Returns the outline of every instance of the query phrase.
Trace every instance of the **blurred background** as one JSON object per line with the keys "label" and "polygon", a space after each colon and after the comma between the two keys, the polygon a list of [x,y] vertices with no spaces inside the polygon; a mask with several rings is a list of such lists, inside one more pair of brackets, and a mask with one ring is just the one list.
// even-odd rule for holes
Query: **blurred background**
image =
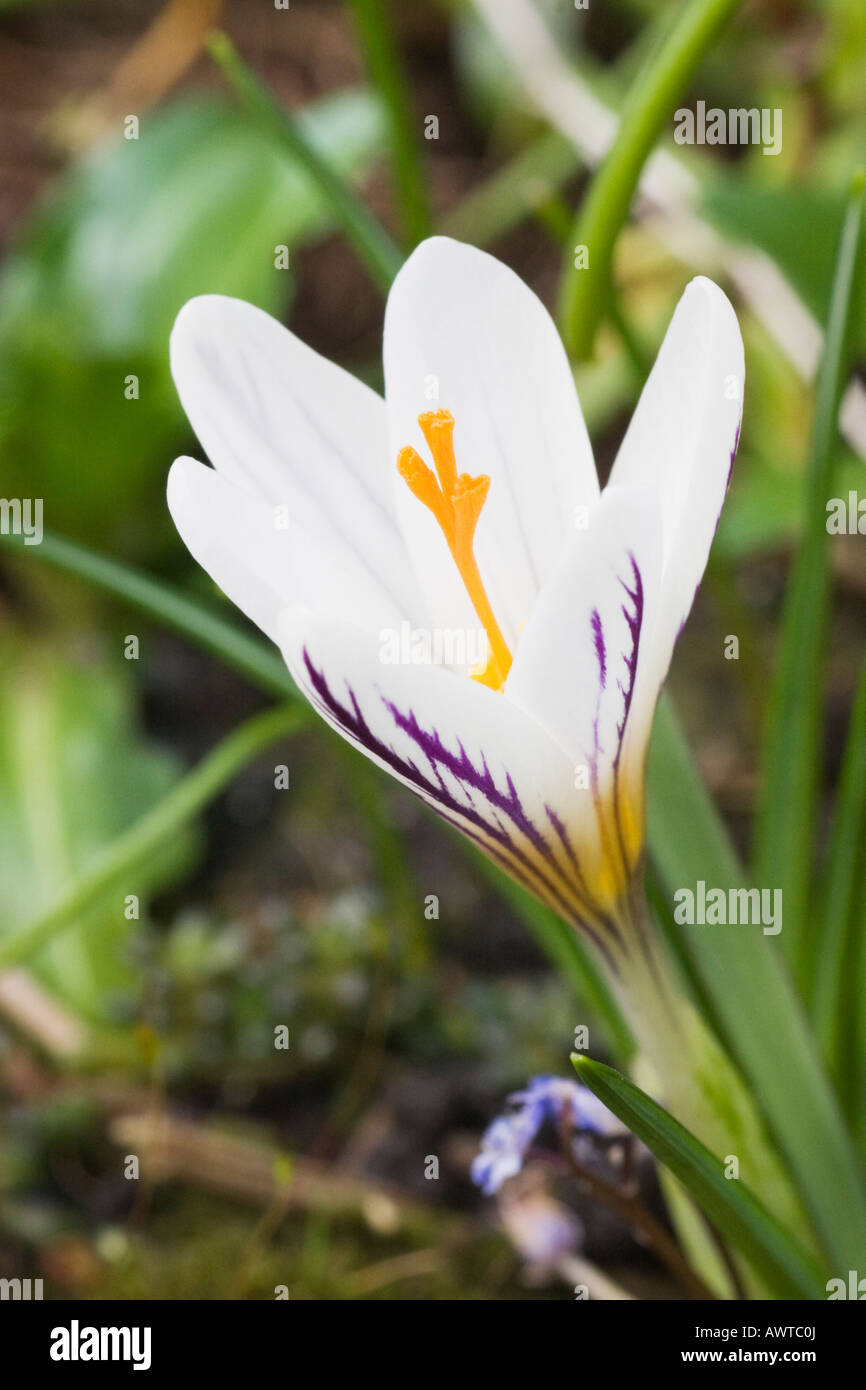
{"label": "blurred background", "polygon": [[[573,1266],[535,1259],[532,1232],[555,1200],[581,1216],[581,1254],[638,1297],[681,1297],[682,1291],[612,1213],[550,1169],[532,1172],[507,1209],[479,1195],[468,1176],[482,1129],[533,1073],[566,1073],[575,1026],[588,1021],[605,1056],[605,1023],[553,968],[523,913],[411,796],[367,767],[314,723],[250,761],[196,818],[27,962],[0,974],[0,1278],[43,1277],[46,1297],[246,1298],[419,1299],[572,1298]],[[669,1],[621,0],[393,4],[386,9],[406,76],[426,190],[412,218],[393,196],[386,115],[374,94],[358,7],[321,0],[134,0],[0,0],[0,494],[43,499],[47,529],[139,569],[219,611],[220,598],[178,539],[165,508],[165,474],[176,453],[198,454],[168,375],[167,336],[180,305],[204,291],[238,295],[270,310],[319,351],[379,386],[383,298],[314,183],[270,130],[250,118],[203,47],[209,28],[224,27],[248,64],[404,246],[433,226],[496,252],[554,307],[571,215],[586,187],[589,156],[557,129],[556,86],[544,81],[538,17],[557,60],[595,111],[618,111]],[[782,153],[737,146],[664,148],[688,172],[701,240],[658,210],[627,228],[616,251],[622,322],[606,325],[575,379],[604,476],[680,291],[696,270],[716,276],[735,299],[747,346],[747,393],[742,445],[709,572],[675,660],[671,684],[705,777],[741,845],[748,841],[768,666],[798,520],[811,417],[810,366],[791,304],[822,321],[848,181],[866,146],[866,12],[859,0],[752,0],[729,28],[682,103],[782,109]],[[0,547],[0,940],[38,918],[231,730],[270,702],[261,689],[191,642],[30,550]],[[826,797],[830,799],[866,628],[866,552],[851,535],[833,547],[837,601],[830,643]],[[836,459],[837,497],[862,484],[863,405]],[[866,349],[866,302],[853,312],[861,357]],[[739,661],[718,659],[729,633],[739,635]],[[291,767],[290,789],[274,791],[274,766]],[[649,1205],[659,1202],[649,1164],[641,1177]]]}

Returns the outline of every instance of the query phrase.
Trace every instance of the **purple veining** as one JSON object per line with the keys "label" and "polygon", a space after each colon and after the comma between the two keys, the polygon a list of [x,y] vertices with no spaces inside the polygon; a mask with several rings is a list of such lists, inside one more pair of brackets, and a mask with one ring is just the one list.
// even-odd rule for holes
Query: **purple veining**
{"label": "purple veining", "polygon": [[602,690],[606,687],[606,675],[607,671],[606,660],[606,650],[601,619],[598,609],[592,609],[591,624],[593,634],[594,644],[599,666],[600,682]]}
{"label": "purple veining", "polygon": [[[570,864],[582,894],[589,900],[590,896],[579,861],[578,857],[566,827],[554,809],[545,803],[545,811]],[[618,940],[622,942],[622,935],[616,922],[606,914],[598,913],[601,921],[610,934]],[[601,950],[607,954],[604,942],[595,935],[586,923],[583,923]]]}
{"label": "purple veining", "polygon": [[[413,742],[432,768],[432,777],[425,774],[414,760],[400,756],[391,746],[380,740],[370,727],[353,690],[347,685],[350,708],[340,702],[331,689],[323,671],[316,669],[305,646],[302,655],[312,688],[311,700],[320,713],[333,720],[351,738],[407,782],[447,820],[458,827],[509,868],[513,875],[552,901],[564,917],[586,927],[586,910],[580,912],[568,895],[575,895],[575,884],[564,876],[553,850],[525,810],[510,774],[506,774],[506,790],[499,789],[483,755],[480,770],[473,762],[460,742],[457,754],[445,746],[438,731],[422,729],[413,711],[405,712],[383,696],[379,696],[397,726]],[[535,851],[547,867],[546,872],[529,856],[499,818],[503,815]],[[466,793],[470,805],[460,803],[445,783],[441,768],[458,780]],[[492,822],[479,812],[472,797],[472,790],[478,793],[497,814]]]}
{"label": "purple veining", "polygon": [[627,676],[625,684],[618,680],[617,684],[623,698],[623,713],[617,727],[617,747],[613,762],[613,802],[617,841],[626,877],[631,873],[634,867],[629,861],[626,836],[623,827],[621,798],[620,769],[623,744],[634,693],[637,671],[644,614],[644,587],[641,571],[633,553],[629,550],[628,555],[632,573],[633,589],[621,576],[619,581],[630,602],[622,605],[621,609],[631,638],[629,651],[623,654]]}
{"label": "purple veining", "polygon": [[619,741],[614,763],[618,767],[623,739],[634,692],[644,612],[644,590],[641,572],[633,554],[629,550],[628,557],[631,565],[634,587],[630,588],[625,580],[620,577],[619,581],[632,605],[623,604],[621,609],[629,630],[631,641],[630,649],[624,656],[627,674],[627,684],[617,681],[618,687],[623,697],[623,715],[616,729]]}

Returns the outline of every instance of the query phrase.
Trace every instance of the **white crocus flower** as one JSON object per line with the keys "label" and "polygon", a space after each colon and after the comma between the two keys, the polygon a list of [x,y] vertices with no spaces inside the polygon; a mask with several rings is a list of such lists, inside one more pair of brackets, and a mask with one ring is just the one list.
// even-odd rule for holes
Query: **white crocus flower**
{"label": "white crocus flower", "polygon": [[[184,306],[171,337],[172,368],[183,406],[214,468],[181,457],[169,473],[168,506],[190,551],[226,594],[280,647],[296,683],[329,724],[416,793],[592,942],[641,1045],[640,1077],[716,1154],[737,1153],[755,1189],[786,1226],[802,1227],[802,1214],[749,1094],[718,1043],[672,981],[636,891],[643,845],[644,766],[653,711],[676,642],[704,570],[736,451],[744,380],[743,348],[735,316],[723,292],[703,277],[690,283],[676,311],[603,491],[599,484],[568,361],[552,321],[533,292],[486,253],[437,237],[413,252],[394,282],[387,306],[384,340],[386,400],[317,354],[266,314],[238,300],[204,296]],[[487,660],[473,671],[458,648],[452,667],[393,663],[393,636],[404,631],[454,637],[480,628],[487,634]]]}
{"label": "white crocus flower", "polygon": [[[388,301],[384,330],[385,399],[310,349],[266,314],[245,303],[215,296],[192,300],[180,313],[171,341],[172,368],[184,408],[214,468],[181,457],[171,469],[167,496],[174,521],[193,555],[222,589],[281,649],[295,681],[328,724],[408,786],[536,895],[584,932],[615,971],[629,953],[629,896],[642,854],[644,764],[653,710],[679,633],[702,575],[727,486],[738,437],[745,362],[736,318],[724,294],[706,278],[694,279],[680,301],[605,488],[601,490],[568,361],[552,320],[538,299],[512,272],[487,254],[446,238],[422,243],[397,276]],[[388,634],[449,634],[479,630],[487,634],[485,667],[388,664]]]}

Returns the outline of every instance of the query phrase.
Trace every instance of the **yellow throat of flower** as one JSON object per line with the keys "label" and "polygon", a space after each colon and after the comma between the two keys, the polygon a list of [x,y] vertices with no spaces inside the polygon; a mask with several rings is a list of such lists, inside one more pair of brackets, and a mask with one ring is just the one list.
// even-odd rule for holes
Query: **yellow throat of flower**
{"label": "yellow throat of flower", "polygon": [[512,657],[495,617],[480,575],[474,552],[475,529],[490,488],[490,477],[485,475],[458,474],[453,444],[454,418],[448,410],[438,410],[420,414],[418,421],[434,462],[435,475],[412,446],[403,447],[398,454],[397,468],[413,495],[429,509],[440,527],[472,604],[488,638],[489,656],[483,667],[472,672],[472,678],[497,691],[502,689],[512,663]]}

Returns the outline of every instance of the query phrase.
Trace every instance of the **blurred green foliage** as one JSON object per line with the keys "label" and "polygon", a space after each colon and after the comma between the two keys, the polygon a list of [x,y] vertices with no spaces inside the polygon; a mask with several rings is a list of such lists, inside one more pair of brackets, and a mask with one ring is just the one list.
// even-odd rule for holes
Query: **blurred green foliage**
{"label": "blurred green foliage", "polygon": [[[182,835],[146,864],[125,891],[141,896],[141,920],[126,920],[119,891],[58,936],[32,963],[37,978],[68,1008],[95,1025],[145,1023],[151,1068],[183,1098],[207,1096],[232,1114],[257,1105],[348,1136],[359,1118],[378,1124],[378,1079],[405,1073],[414,1088],[443,1075],[477,1129],[470,1093],[477,1072],[487,1099],[561,1063],[575,1024],[573,986],[525,961],[502,967],[498,929],[484,922],[490,960],[465,954],[489,903],[477,894],[429,933],[436,948],[412,969],[395,855],[362,857],[377,818],[335,758],[318,761],[302,791],[292,782],[292,846],[271,832],[246,836],[222,803],[214,815],[241,888],[225,879],[221,862],[149,913],[148,902],[192,875],[199,837]],[[205,583],[176,542],[164,505],[165,467],[189,434],[168,371],[168,338],[177,309],[194,294],[235,294],[287,319],[296,285],[295,253],[338,227],[328,200],[273,136],[226,99],[190,88],[142,118],[140,140],[109,139],[66,168],[19,230],[0,276],[0,492],[45,498],[47,525],[138,564],[181,563],[192,585]],[[143,732],[141,675],[93,636],[105,614],[94,594],[78,608],[61,572],[29,576],[19,555],[0,637],[0,930],[8,933],[32,918],[180,779],[183,764]],[[768,253],[819,321],[824,321],[850,168],[866,146],[863,79],[866,32],[862,0],[805,0],[750,10],[709,55],[694,93],[709,102],[785,106],[785,148],[777,161],[752,150],[680,151],[702,186],[701,212],[722,234]],[[474,8],[460,5],[403,55],[415,85],[404,121],[423,108],[445,112],[442,145],[422,150],[444,226],[502,253],[552,303],[557,254],[535,222],[541,194],[576,206],[583,161],[543,124]],[[55,1154],[82,1151],[96,1173],[111,1172],[117,1155],[100,1146],[100,1105],[62,1092],[18,1109],[1,1142],[6,1228],[29,1249],[79,1228],[92,1242],[99,1269],[85,1286],[92,1296],[221,1297],[258,1214],[217,1198],[163,1192],[146,1229],[120,1231],[53,1191]],[[802,532],[811,392],[741,302],[748,371],[743,441],[712,561],[716,595],[747,585],[762,563],[777,566]],[[436,1216],[410,1240],[390,1240],[314,1213],[292,1220],[250,1266],[245,1294],[270,1299],[275,1283],[289,1282],[293,1297],[360,1297],[362,1266],[441,1239]],[[717,871],[721,882],[741,872],[684,742],[672,742],[666,706],[655,742],[651,823],[655,856],[675,884]],[[582,14],[553,0],[537,0],[560,50],[616,112],[671,6],[624,0]],[[345,88],[292,113],[336,176],[358,184],[386,152],[386,122],[371,92]],[[651,358],[688,271],[656,246],[651,227],[633,226],[619,239],[616,277],[639,347]],[[598,360],[577,369],[582,404],[603,466],[611,456],[643,379],[614,331],[600,333]],[[395,1296],[486,1297],[510,1288],[514,1261],[485,1233],[460,1258],[395,1288]],[[170,726],[178,747],[200,752],[198,723],[219,727],[237,692],[209,665],[195,697]],[[716,642],[722,619],[705,597],[705,632],[686,634],[676,668],[706,730],[715,731],[719,706],[703,694],[698,641]],[[759,651],[756,709],[763,700],[765,648],[776,622],[777,591],[771,584],[736,609],[744,653]],[[762,1048],[773,994],[744,953],[732,1007],[747,1018],[738,1041]],[[792,1047],[784,1070],[766,1048],[760,1074],[802,1128],[803,1071]],[[334,892],[327,872],[315,892],[299,884],[317,841],[355,884],[352,892]],[[40,613],[64,615],[69,638],[24,635],[29,600],[38,593]],[[833,487],[862,490],[862,462],[833,445]],[[258,838],[283,861],[276,906],[261,884]],[[857,349],[866,350],[866,287],[861,280],[853,306]],[[833,652],[840,689],[856,666],[855,640]],[[443,875],[457,858],[453,842],[437,840],[431,863]],[[809,1138],[817,1174],[830,1129],[815,1124]],[[800,1042],[807,1034],[786,993],[779,1006]],[[398,860],[417,830],[410,818],[393,835]],[[273,1027],[290,1026],[292,1049],[274,1053]],[[274,252],[289,247],[292,270],[276,269]],[[140,382],[137,400],[123,394],[130,375]],[[672,782],[674,753],[684,760],[684,777]],[[694,798],[670,793],[694,778]],[[372,352],[356,369],[373,379]],[[849,864],[852,896],[864,889]]]}
{"label": "blurred green foliage", "polygon": [[[0,648],[4,678],[0,686],[0,881],[3,887],[1,936],[23,925],[48,906],[106,845],[166,793],[180,773],[179,761],[138,733],[133,683],[123,664],[82,643],[78,653],[65,654],[57,642],[27,643],[5,633]],[[138,999],[138,973],[128,947],[146,919],[148,897],[189,869],[196,839],[187,832],[140,866],[133,881],[78,918],[74,930],[58,935],[31,962],[35,973],[65,1004],[91,1022],[106,1024],[128,1018]],[[138,921],[125,914],[124,898],[133,893],[141,901]]]}
{"label": "blurred green foliage", "polygon": [[[304,172],[288,162],[279,148],[232,105],[214,97],[182,97],[143,118],[139,140],[116,139],[99,147],[61,179],[20,235],[0,277],[0,448],[6,495],[32,495],[36,481],[54,529],[123,548],[128,555],[153,556],[156,539],[169,534],[163,487],[166,462],[187,431],[169,372],[168,341],[174,318],[184,302],[197,294],[216,293],[244,298],[275,314],[284,313],[292,291],[293,272],[274,266],[277,246],[295,250],[333,225],[329,209]],[[381,108],[367,92],[345,91],[309,104],[301,119],[306,134],[345,177],[360,177],[382,142]],[[138,377],[138,399],[126,398],[127,377]]]}
{"label": "blurred green foliage", "polygon": [[[703,208],[713,221],[736,241],[752,243],[764,250],[785,274],[820,323],[826,321],[836,255],[847,202],[846,189],[797,182],[780,186],[767,185],[756,177],[715,172],[704,187]],[[866,281],[861,273],[852,308],[856,347],[866,350]]]}

